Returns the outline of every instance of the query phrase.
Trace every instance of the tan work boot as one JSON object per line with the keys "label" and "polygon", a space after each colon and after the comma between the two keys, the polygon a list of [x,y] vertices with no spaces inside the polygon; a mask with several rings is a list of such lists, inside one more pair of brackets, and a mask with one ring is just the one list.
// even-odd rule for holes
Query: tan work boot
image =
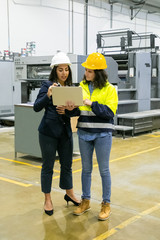
{"label": "tan work boot", "polygon": [[82,199],[82,200],[80,204],[77,208],[73,213],[73,214],[78,216],[83,214],[85,212],[89,210],[90,210],[90,200],[86,199]]}
{"label": "tan work boot", "polygon": [[102,202],[101,207],[101,212],[99,214],[98,219],[103,221],[104,220],[108,219],[110,214],[111,214],[110,203],[106,203]]}

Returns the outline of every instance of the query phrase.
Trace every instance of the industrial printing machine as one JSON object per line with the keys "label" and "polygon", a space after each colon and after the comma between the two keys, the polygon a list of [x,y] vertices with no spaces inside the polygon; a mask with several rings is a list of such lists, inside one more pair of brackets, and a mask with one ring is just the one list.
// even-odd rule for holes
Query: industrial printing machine
{"label": "industrial printing machine", "polygon": [[151,77],[151,109],[160,109],[160,55],[155,53],[154,52],[151,56],[151,64],[152,68]]}
{"label": "industrial printing machine", "polygon": [[160,56],[158,52],[159,48],[155,43],[155,41],[158,36],[151,33],[137,33],[128,29],[118,29],[120,30],[100,31],[97,35],[97,50],[101,50],[101,53],[106,57],[111,57],[118,63],[118,82],[117,84],[119,100],[117,114],[117,129],[123,131],[132,130],[132,135],[140,132],[151,131],[160,127],[159,119],[160,115]]}
{"label": "industrial printing machine", "polygon": [[[19,103],[34,102],[35,99],[41,86],[42,81],[48,80],[51,70],[50,66],[51,60],[53,56],[31,56],[29,57],[16,57],[14,63],[15,61],[15,94],[16,96],[15,103]],[[76,84],[82,79],[83,73],[83,68],[81,65],[82,62],[85,61],[85,56],[82,55],[68,54],[72,64],[71,66],[74,83],[75,84]]]}
{"label": "industrial printing machine", "polygon": [[0,98],[0,116],[6,116],[13,115],[14,110],[13,99],[13,90],[14,72],[14,63],[15,62],[7,60],[9,61],[0,60],[0,75],[1,81]]}
{"label": "industrial printing machine", "polygon": [[[42,81],[48,80],[49,75],[51,71],[50,64],[53,56],[32,56],[28,57],[16,57],[14,61],[14,70],[15,74],[14,81],[14,93],[15,97],[14,100],[14,104],[31,102],[35,102],[34,101],[40,88]],[[84,68],[80,64],[86,60],[86,55],[67,54],[70,59],[72,64],[71,65],[73,81],[74,86],[75,85],[79,85],[80,81],[82,80],[84,73]],[[107,71],[109,79],[109,81],[114,82],[117,86],[118,80],[118,65],[115,60],[111,57],[106,57],[108,67]]]}

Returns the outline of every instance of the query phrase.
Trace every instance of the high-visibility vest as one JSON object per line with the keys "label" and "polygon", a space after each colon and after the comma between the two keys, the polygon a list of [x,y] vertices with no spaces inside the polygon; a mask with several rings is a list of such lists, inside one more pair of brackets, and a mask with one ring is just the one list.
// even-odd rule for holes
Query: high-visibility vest
{"label": "high-visibility vest", "polygon": [[[84,84],[83,81],[80,84],[83,90],[83,99],[90,99],[93,103],[95,106],[94,102],[96,102],[100,104],[108,106],[105,109],[104,118],[103,115],[103,111],[99,116],[95,114],[91,106],[81,106],[79,107],[80,111],[80,116],[79,118],[77,127],[85,130],[91,132],[97,132],[106,131],[109,129],[114,129],[113,121],[113,117],[115,114],[117,109],[118,103],[118,97],[117,92],[114,86],[108,82],[107,82],[106,86],[101,89],[98,88],[94,89],[92,95],[90,95],[88,84]],[[107,110],[109,114],[110,112],[112,116],[108,115],[106,118],[107,114]]]}

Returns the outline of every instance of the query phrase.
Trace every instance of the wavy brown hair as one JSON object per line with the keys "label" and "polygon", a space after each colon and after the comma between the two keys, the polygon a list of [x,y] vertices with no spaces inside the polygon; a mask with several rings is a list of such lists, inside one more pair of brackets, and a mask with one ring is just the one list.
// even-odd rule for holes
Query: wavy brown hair
{"label": "wavy brown hair", "polygon": [[[105,70],[94,70],[95,74],[95,79],[94,77],[93,84],[94,88],[98,88],[101,89],[106,86],[106,84],[108,81],[108,76]],[[89,84],[89,81],[86,80],[86,76],[84,75],[83,79],[83,83],[85,84]]]}

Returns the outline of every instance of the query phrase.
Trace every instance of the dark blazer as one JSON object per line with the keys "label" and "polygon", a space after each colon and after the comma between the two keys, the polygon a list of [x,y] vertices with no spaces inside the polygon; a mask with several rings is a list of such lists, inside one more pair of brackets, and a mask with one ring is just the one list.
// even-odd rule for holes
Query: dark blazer
{"label": "dark blazer", "polygon": [[41,133],[45,135],[58,138],[61,136],[62,132],[66,130],[69,138],[72,134],[72,132],[70,122],[70,118],[65,115],[58,114],[56,110],[56,106],[52,104],[52,97],[48,98],[47,94],[48,90],[48,88],[54,83],[50,81],[44,81],[38,94],[33,107],[34,111],[37,112],[42,111],[40,110],[45,109],[45,112],[38,129],[40,133]]}

